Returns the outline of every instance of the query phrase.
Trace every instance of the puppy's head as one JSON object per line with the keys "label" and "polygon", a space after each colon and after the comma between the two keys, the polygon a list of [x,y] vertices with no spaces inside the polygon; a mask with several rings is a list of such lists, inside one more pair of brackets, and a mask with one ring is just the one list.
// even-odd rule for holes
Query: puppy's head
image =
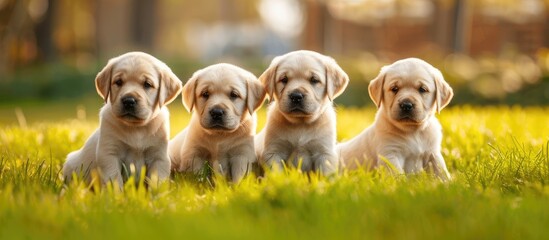
{"label": "puppy's head", "polygon": [[336,62],[334,59],[315,52],[302,50],[293,52],[274,58],[267,70],[258,78],[264,85],[271,100],[277,101],[279,110],[287,119],[298,118],[308,118],[315,119],[322,113],[324,108],[329,105],[332,100],[341,94],[348,84],[349,80],[347,75]]}
{"label": "puppy's head", "polygon": [[216,64],[195,72],[183,87],[183,104],[189,112],[194,112],[199,115],[201,126],[206,129],[232,132],[239,128],[241,122],[249,116],[260,107],[264,100],[266,94],[264,88],[253,74],[239,67],[229,64]]}
{"label": "puppy's head", "polygon": [[140,52],[130,52],[120,56],[110,59],[107,64],[97,75],[95,80],[98,93],[104,99],[107,104],[111,104],[113,113],[118,119],[129,125],[134,125],[138,126],[147,124],[150,119],[158,112],[161,107],[171,102],[180,92],[182,88],[182,83],[166,64],[148,54]]}
{"label": "puppy's head", "polygon": [[420,125],[436,112],[440,112],[450,101],[453,96],[452,88],[445,81],[440,71],[428,63],[420,59],[414,58],[410,58],[397,61],[390,65],[383,67],[379,75],[369,83],[369,92],[370,96],[378,108],[386,113],[394,123],[404,125]]}

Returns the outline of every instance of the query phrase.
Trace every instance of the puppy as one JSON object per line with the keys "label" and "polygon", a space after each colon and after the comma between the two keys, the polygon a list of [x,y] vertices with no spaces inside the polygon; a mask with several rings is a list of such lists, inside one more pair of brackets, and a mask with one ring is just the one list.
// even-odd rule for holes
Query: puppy
{"label": "puppy", "polygon": [[195,72],[183,88],[183,103],[186,109],[192,114],[189,126],[180,132],[169,144],[169,152],[172,162],[172,169],[179,172],[187,172],[191,171],[196,173],[202,169],[206,163],[216,172],[221,174],[234,182],[240,181],[251,168],[251,164],[256,161],[254,138],[257,122],[255,111],[259,108],[265,99],[266,93],[262,85],[252,73],[233,65],[227,64],[216,64]]}
{"label": "puppy", "polygon": [[342,161],[348,169],[354,169],[360,166],[368,168],[373,168],[390,163],[393,169],[400,173],[415,173],[430,168],[436,175],[445,180],[449,180],[451,178],[440,150],[442,136],[441,125],[435,117],[435,112],[439,112],[449,103],[453,96],[453,90],[445,81],[440,71],[421,59],[413,58],[407,58],[396,62],[383,68],[378,76],[369,83],[369,95],[378,108],[374,124],[349,141],[338,145],[338,150]]}
{"label": "puppy", "polygon": [[97,92],[106,101],[100,112],[100,126],[87,141],[82,149],[69,153],[63,168],[63,174],[66,181],[70,183],[73,173],[80,174],[89,181],[92,170],[97,170],[100,176],[101,183],[105,184],[110,181],[122,187],[123,182],[130,173],[130,168],[134,168],[138,175],[141,167],[146,167],[147,177],[155,176],[159,181],[168,178],[170,173],[170,163],[167,151],[169,136],[169,112],[165,106],[172,101],[180,92],[182,88],[182,83],[166,64],[148,54],[140,52],[130,52],[123,55],[110,59],[107,64],[98,74],[95,80]]}
{"label": "puppy", "polygon": [[264,85],[272,102],[268,111],[267,122],[265,127],[256,139],[257,153],[260,158],[260,164],[267,168],[282,169],[284,163],[300,167],[305,172],[314,170],[326,175],[336,173],[338,168],[338,160],[335,149],[336,143],[336,116],[331,101],[343,92],[349,81],[347,74],[340,68],[334,59],[315,52],[302,50],[292,52],[275,58],[267,69],[259,78]]}

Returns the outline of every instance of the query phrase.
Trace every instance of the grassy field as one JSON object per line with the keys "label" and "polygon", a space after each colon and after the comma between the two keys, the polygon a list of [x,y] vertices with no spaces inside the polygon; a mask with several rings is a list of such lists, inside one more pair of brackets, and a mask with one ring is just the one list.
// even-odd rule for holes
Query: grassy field
{"label": "grassy field", "polygon": [[[97,125],[97,109],[101,104],[96,101],[67,103],[6,105],[0,108],[0,239],[99,239],[103,238],[140,239],[186,238],[225,239],[371,239],[547,239],[549,220],[549,108],[491,107],[454,107],[444,110],[439,117],[444,129],[443,154],[454,180],[448,183],[442,183],[431,176],[424,175],[393,177],[381,172],[352,171],[330,179],[314,176],[308,177],[296,171],[268,176],[260,181],[250,178],[235,187],[218,180],[214,188],[208,181],[178,178],[156,189],[147,190],[127,185],[124,193],[116,193],[108,189],[98,193],[90,192],[82,183],[63,188],[59,172],[67,153],[80,147]],[[338,108],[338,139],[347,139],[357,134],[372,122],[375,108],[353,109]],[[172,136],[186,125],[189,116],[183,109],[179,101],[172,104]],[[264,124],[265,112],[259,112],[260,125]]]}

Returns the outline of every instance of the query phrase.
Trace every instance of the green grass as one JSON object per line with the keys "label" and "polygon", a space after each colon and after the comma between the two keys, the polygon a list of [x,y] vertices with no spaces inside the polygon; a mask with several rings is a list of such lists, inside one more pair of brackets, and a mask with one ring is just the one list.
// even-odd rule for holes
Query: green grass
{"label": "green grass", "polygon": [[[218,180],[213,188],[209,183],[180,177],[157,188],[148,190],[127,185],[123,194],[108,189],[98,192],[89,191],[83,183],[75,183],[64,190],[59,172],[67,153],[79,148],[96,127],[99,100],[85,106],[86,116],[78,121],[76,111],[78,103],[50,104],[25,104],[20,107],[28,127],[21,127],[15,116],[14,106],[0,106],[0,239],[98,239],[102,238],[121,239],[159,239],[168,238],[243,239],[247,238],[272,239],[392,239],[546,239],[549,222],[549,108],[491,107],[456,107],[445,109],[439,117],[444,129],[443,154],[454,180],[448,183],[443,183],[426,174],[406,177],[394,177],[381,172],[351,171],[329,179],[304,175],[294,170],[284,174],[272,174],[261,180],[248,178],[238,185],[230,185]],[[373,121],[375,109],[352,109],[338,108],[338,139],[347,139],[359,133]],[[179,101],[171,105],[173,136],[187,124],[189,115],[183,109]],[[264,124],[266,112],[260,111],[260,127]]]}

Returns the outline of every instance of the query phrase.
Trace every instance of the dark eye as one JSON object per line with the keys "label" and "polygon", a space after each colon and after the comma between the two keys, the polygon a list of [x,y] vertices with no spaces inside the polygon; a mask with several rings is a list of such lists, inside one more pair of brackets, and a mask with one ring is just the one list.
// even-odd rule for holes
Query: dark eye
{"label": "dark eye", "polygon": [[153,87],[149,82],[145,82],[144,84],[144,88],[147,89],[149,89]]}
{"label": "dark eye", "polygon": [[209,92],[205,91],[201,93],[201,95],[202,97],[207,99],[209,96]]}
{"label": "dark eye", "polygon": [[284,84],[286,84],[288,82],[288,78],[289,77],[285,76],[279,81],[282,82]]}
{"label": "dark eye", "polygon": [[239,94],[235,91],[233,91],[230,93],[230,97],[233,99],[239,98]]}
{"label": "dark eye", "polygon": [[314,75],[310,80],[311,84],[315,84],[320,83],[320,79],[319,81]]}
{"label": "dark eye", "polygon": [[419,92],[422,93],[427,93],[428,91],[428,89],[427,88],[422,86],[422,87],[419,88]]}
{"label": "dark eye", "polygon": [[395,86],[390,89],[393,93],[397,93],[399,89],[399,88]]}
{"label": "dark eye", "polygon": [[123,81],[120,79],[119,79],[115,81],[115,85],[119,86],[119,87],[123,85]]}

